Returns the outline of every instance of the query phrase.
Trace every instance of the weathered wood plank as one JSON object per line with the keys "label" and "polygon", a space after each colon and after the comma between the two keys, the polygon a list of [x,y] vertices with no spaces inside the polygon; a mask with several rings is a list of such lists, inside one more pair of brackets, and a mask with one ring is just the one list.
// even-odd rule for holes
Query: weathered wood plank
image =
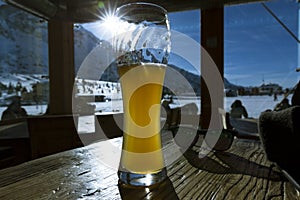
{"label": "weathered wood plank", "polygon": [[[49,156],[0,171],[0,199],[95,199],[188,199],[217,199],[300,199],[299,194],[286,180],[281,177],[276,168],[273,168],[270,172],[270,164],[267,160],[259,142],[244,140],[236,140],[231,148],[226,152],[211,152],[206,158],[198,158],[199,146],[190,149],[176,161],[167,168],[169,178],[162,183],[155,186],[134,188],[118,183],[117,172],[95,159],[95,152],[100,154],[106,152],[98,152],[100,143],[99,143]],[[117,138],[110,141],[115,145],[121,145],[121,138]],[[170,141],[165,145],[173,145]]]}
{"label": "weathered wood plank", "polygon": [[[0,199],[4,198],[9,199],[33,199],[37,198],[46,199],[51,198],[70,199],[74,199],[96,194],[101,192],[101,196],[112,195],[112,188],[118,195],[117,185],[115,181],[117,177],[116,173],[112,170],[100,164],[92,157],[86,149],[80,149],[77,151],[71,151],[65,152],[63,158],[57,154],[53,156],[45,157],[48,159],[40,159],[36,160],[29,165],[26,163],[20,166],[14,167],[14,171],[10,170],[3,170],[4,174],[7,174],[1,180],[1,186],[5,186],[0,188]],[[18,174],[18,178],[14,178],[14,172],[23,172]],[[13,191],[18,191],[18,193],[12,192]]]}
{"label": "weathered wood plank", "polygon": [[[243,199],[264,198],[265,193],[261,189],[266,185],[265,178],[268,178],[268,168],[262,164],[267,163],[263,153],[257,153],[261,150],[259,144],[253,146],[252,143],[250,146],[252,150],[250,151],[242,142],[239,146],[243,149],[236,154],[222,153],[216,153],[208,157],[211,159],[205,158],[202,164],[209,165],[210,169],[205,171],[201,171],[200,175],[196,174],[191,180],[186,180],[186,184],[181,184],[181,187],[186,189],[184,190],[180,190],[174,185],[180,197],[184,199],[227,199],[236,198]],[[205,165],[201,165],[201,160],[199,160],[198,165],[199,171],[205,167]],[[238,154],[245,156],[243,157],[237,157]],[[257,163],[248,164],[256,160]],[[194,167],[198,163],[194,161]],[[230,151],[234,152],[236,150],[232,149]],[[278,181],[280,178],[277,173]],[[234,161],[233,163],[229,163],[230,161]],[[270,174],[274,176],[276,175]]]}
{"label": "weathered wood plank", "polygon": [[291,183],[287,182],[285,182],[283,188],[285,196],[284,195],[284,200],[296,199],[300,199],[300,192],[295,189],[292,185]]}

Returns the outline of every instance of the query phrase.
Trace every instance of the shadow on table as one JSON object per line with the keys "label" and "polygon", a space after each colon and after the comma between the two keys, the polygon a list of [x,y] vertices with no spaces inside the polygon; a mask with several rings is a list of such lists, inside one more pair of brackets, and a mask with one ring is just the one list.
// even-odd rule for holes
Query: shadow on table
{"label": "shadow on table", "polygon": [[122,200],[143,199],[173,200],[179,200],[179,199],[172,184],[172,183],[168,177],[167,179],[162,182],[159,184],[153,186],[145,187],[138,187],[130,186],[120,183],[119,182],[118,186]]}
{"label": "shadow on table", "polygon": [[207,171],[211,173],[222,174],[240,174],[249,175],[255,177],[267,179],[275,181],[282,181],[282,177],[280,173],[276,171],[271,170],[270,167],[264,166],[251,161],[239,156],[232,153],[226,152],[219,152],[217,151],[213,153],[218,159],[214,159],[208,156],[201,158],[198,157],[198,152],[191,149],[188,149],[184,154],[184,156],[192,166]]}

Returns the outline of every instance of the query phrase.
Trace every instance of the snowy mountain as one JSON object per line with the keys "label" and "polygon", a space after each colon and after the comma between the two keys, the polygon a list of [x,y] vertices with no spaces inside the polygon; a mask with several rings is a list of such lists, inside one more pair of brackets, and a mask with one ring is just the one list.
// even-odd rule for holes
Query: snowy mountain
{"label": "snowy mountain", "polygon": [[[16,73],[21,74],[48,74],[48,51],[47,22],[33,15],[9,5],[0,5],[0,39],[1,43],[0,54],[0,75],[4,73],[8,73],[12,74]],[[78,69],[81,63],[86,56],[96,45],[100,41],[93,34],[89,32],[80,25],[76,25],[74,28],[75,42],[75,68]]]}
{"label": "snowy mountain", "polygon": [[[32,85],[37,82],[45,81],[45,78],[48,74],[48,37],[47,22],[33,15],[9,5],[0,5],[0,40],[1,44],[0,51],[0,83],[7,85],[11,82],[14,86],[18,81],[29,90]],[[96,46],[101,41],[82,26],[78,24],[74,26],[75,54],[75,69],[78,70],[81,64],[86,57]],[[182,74],[189,82],[193,88],[196,94],[200,94],[200,76],[171,64],[170,67]],[[116,67],[112,65],[111,67],[106,70],[102,76],[103,81],[117,82],[119,78]],[[169,82],[174,83],[173,87],[181,93],[185,93],[187,87],[173,77],[170,77]],[[225,88],[234,88],[236,87],[225,79]]]}

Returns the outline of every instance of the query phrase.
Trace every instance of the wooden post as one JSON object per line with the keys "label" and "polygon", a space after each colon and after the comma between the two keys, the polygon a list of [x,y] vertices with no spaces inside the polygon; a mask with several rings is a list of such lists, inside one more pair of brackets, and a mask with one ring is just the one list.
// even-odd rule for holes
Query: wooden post
{"label": "wooden post", "polygon": [[[223,86],[224,68],[224,6],[219,8],[212,8],[201,10],[201,44],[202,46],[210,56],[216,65],[218,69],[222,79],[222,84]],[[223,87],[220,87],[220,84],[215,84],[214,89],[215,93],[217,91],[218,96],[211,97],[211,95],[207,85],[208,80],[204,80],[205,75],[208,75],[211,71],[211,66],[206,64],[203,58],[204,53],[205,52],[201,51],[201,100],[201,128],[207,129],[209,126],[211,117],[213,112],[219,112],[218,108],[224,108],[224,94]],[[218,105],[212,105],[212,98],[218,98],[214,100],[214,104]],[[216,78],[210,75],[209,78],[213,79]],[[210,89],[212,88],[210,84]]]}
{"label": "wooden post", "polygon": [[75,75],[74,58],[74,40],[73,23],[64,21],[54,20],[49,20],[48,25],[48,34],[49,56],[49,66],[50,88],[49,113],[52,114],[72,114],[72,94]]}

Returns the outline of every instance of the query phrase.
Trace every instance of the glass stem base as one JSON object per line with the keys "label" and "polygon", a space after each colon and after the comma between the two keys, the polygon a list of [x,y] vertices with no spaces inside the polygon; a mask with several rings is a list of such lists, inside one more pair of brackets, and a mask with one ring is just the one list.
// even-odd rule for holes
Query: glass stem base
{"label": "glass stem base", "polygon": [[158,172],[149,174],[139,174],[126,171],[118,171],[119,181],[125,184],[135,186],[149,186],[154,185],[161,182],[167,178],[167,171],[165,167]]}

